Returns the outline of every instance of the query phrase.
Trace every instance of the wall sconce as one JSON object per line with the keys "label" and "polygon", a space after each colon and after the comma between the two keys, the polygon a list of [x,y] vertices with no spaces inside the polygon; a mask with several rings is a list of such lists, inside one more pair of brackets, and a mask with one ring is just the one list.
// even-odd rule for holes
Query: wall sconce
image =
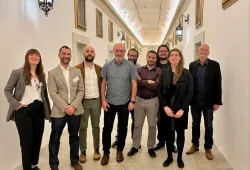
{"label": "wall sconce", "polygon": [[184,23],[185,21],[188,25],[189,21],[189,13],[187,16],[181,15],[179,18],[179,23],[176,29],[176,35],[179,41],[183,40],[182,39],[183,31],[183,27],[181,22],[180,21],[180,20],[183,16],[185,18]]}
{"label": "wall sconce", "polygon": [[38,0],[39,8],[45,12],[45,16],[47,17],[48,16],[48,12],[53,9],[53,6],[54,0]]}
{"label": "wall sconce", "polygon": [[121,43],[125,45],[125,37],[123,32],[122,31],[118,31],[117,34],[118,37],[122,36],[121,37]]}

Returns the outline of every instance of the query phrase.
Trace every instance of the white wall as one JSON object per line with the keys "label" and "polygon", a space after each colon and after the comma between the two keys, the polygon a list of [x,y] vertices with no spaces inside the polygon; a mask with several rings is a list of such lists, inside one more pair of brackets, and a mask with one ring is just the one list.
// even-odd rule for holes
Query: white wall
{"label": "white wall", "polygon": [[[31,0],[14,0],[10,1],[0,1],[0,60],[0,74],[1,78],[0,85],[0,136],[0,169],[10,170],[21,163],[21,158],[19,140],[15,124],[14,122],[7,123],[5,120],[8,108],[8,104],[4,95],[3,91],[12,69],[23,67],[24,59],[24,55],[29,48],[37,48],[41,53],[45,70],[46,73],[59,64],[58,56],[58,50],[62,45],[66,45],[72,48],[72,31],[89,38],[89,43],[95,47],[96,51],[96,57],[95,62],[100,65],[104,64],[105,60],[108,56],[108,45],[114,45],[108,42],[108,17],[99,7],[98,9],[103,12],[104,34],[103,39],[96,37],[96,12],[96,6],[92,0],[86,0],[87,9],[87,28],[86,33],[75,28],[74,13],[74,1],[65,0],[55,1],[54,9],[49,12],[49,16],[45,17],[43,12],[38,7],[37,1]],[[50,124],[47,123],[45,129],[43,140],[43,146],[48,143],[50,131]],[[117,30],[122,30],[114,22],[114,43],[118,41],[117,36]],[[78,63],[72,63],[73,66]]]}
{"label": "white wall", "polygon": [[205,43],[209,44],[211,53],[209,57],[219,62],[220,64],[222,73],[223,105],[214,115],[214,138],[216,144],[235,169],[236,170],[245,170],[250,169],[249,164],[249,84],[249,0],[240,0],[224,11],[221,7],[221,1],[204,0],[204,24],[200,29],[196,30],[195,27],[195,0],[192,0],[184,15],[189,14],[190,18],[189,24],[184,23],[184,30],[182,46],[185,59],[185,66],[188,67],[189,63],[194,60],[194,37],[201,32],[205,30]]}

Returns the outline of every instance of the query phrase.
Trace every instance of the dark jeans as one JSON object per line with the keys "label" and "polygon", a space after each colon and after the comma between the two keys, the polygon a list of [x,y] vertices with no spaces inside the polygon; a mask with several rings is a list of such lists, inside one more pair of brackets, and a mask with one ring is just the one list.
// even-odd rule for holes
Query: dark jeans
{"label": "dark jeans", "polygon": [[103,129],[102,136],[103,149],[104,153],[110,153],[109,150],[110,150],[111,142],[111,135],[113,128],[114,120],[117,112],[118,116],[118,126],[119,130],[118,139],[117,150],[122,152],[125,145],[125,142],[127,134],[128,119],[129,113],[128,107],[128,103],[127,103],[123,105],[113,105],[109,103],[109,107],[107,112],[104,112],[104,125]]}
{"label": "dark jeans", "polygon": [[[180,129],[176,129],[177,135],[177,145],[178,159],[182,159],[182,155],[185,141],[185,129],[179,128]],[[166,131],[166,141],[168,157],[171,158],[172,156],[173,142],[174,144],[175,139],[173,138],[173,134],[175,134],[175,131],[171,130],[171,128],[168,128]]]}
{"label": "dark jeans", "polygon": [[51,118],[52,122],[51,127],[52,129],[50,137],[49,146],[49,163],[51,168],[58,168],[59,164],[58,155],[60,144],[60,138],[62,134],[64,128],[67,122],[68,127],[69,137],[70,153],[70,157],[71,163],[78,163],[79,157],[78,152],[79,154],[79,137],[78,133],[80,125],[80,115],[74,115],[70,116],[66,114],[64,117],[60,118]]}
{"label": "dark jeans", "polygon": [[[134,110],[132,110],[130,111],[132,120],[131,131],[131,137],[133,140],[134,126],[135,126],[134,123]],[[115,136],[116,140],[117,141],[118,141],[119,129],[119,121],[117,124],[117,135]]]}
{"label": "dark jeans", "polygon": [[213,108],[208,108],[205,103],[205,101],[199,100],[199,103],[197,100],[191,107],[191,112],[193,121],[192,124],[192,141],[193,145],[198,146],[199,146],[200,130],[201,112],[203,112],[205,127],[205,141],[204,148],[207,149],[212,149],[213,141]]}
{"label": "dark jeans", "polygon": [[[164,117],[166,114],[162,106],[160,106],[159,109],[159,111],[157,119],[157,129],[158,131],[157,138],[159,142],[160,143],[165,144],[166,137],[166,133],[165,126]],[[171,133],[173,136],[172,135],[173,141],[172,147],[174,145],[175,139],[175,133]]]}
{"label": "dark jeans", "polygon": [[20,143],[22,154],[22,159],[23,169],[26,170],[31,170],[31,165],[37,165],[39,160],[39,156],[42,139],[43,134],[44,130],[44,107],[42,102],[38,101],[34,101],[34,102],[28,105],[28,107],[24,107],[19,109],[15,114],[15,121],[18,131],[20,139]]}

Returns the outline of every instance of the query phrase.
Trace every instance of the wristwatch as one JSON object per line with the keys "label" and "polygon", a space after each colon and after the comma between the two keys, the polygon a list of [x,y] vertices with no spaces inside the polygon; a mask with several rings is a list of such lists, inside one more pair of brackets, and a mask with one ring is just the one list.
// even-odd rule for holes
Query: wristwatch
{"label": "wristwatch", "polygon": [[137,102],[133,101],[129,101],[134,104]]}

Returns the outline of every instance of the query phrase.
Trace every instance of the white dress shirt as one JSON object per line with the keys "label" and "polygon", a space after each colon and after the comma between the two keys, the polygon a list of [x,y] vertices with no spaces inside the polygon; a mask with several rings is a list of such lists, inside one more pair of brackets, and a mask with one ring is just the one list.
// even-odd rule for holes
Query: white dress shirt
{"label": "white dress shirt", "polygon": [[70,85],[69,80],[70,82],[69,78],[70,80],[69,75],[69,65],[68,68],[65,69],[64,67],[60,65],[61,68],[65,79],[67,84],[68,92],[68,103],[69,105],[71,101],[70,100]]}
{"label": "white dress shirt", "polygon": [[22,104],[28,105],[34,102],[34,100],[36,100],[43,101],[41,95],[41,89],[42,83],[37,79],[35,79],[31,78],[31,83],[30,85],[26,85],[24,94],[21,101],[19,102]]}
{"label": "white dress shirt", "polygon": [[94,65],[90,68],[88,68],[85,64],[85,99],[95,98],[99,98],[100,97],[99,93],[98,80]]}

